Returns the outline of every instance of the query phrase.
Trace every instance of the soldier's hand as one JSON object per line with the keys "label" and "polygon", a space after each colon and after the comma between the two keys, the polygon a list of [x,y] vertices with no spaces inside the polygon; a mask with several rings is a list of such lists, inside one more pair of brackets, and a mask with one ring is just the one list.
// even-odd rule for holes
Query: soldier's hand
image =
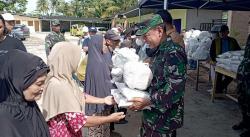
{"label": "soldier's hand", "polygon": [[141,110],[145,107],[151,105],[151,101],[149,99],[141,98],[134,98],[131,100],[129,100],[129,102],[133,102],[133,104],[127,108],[134,111]]}

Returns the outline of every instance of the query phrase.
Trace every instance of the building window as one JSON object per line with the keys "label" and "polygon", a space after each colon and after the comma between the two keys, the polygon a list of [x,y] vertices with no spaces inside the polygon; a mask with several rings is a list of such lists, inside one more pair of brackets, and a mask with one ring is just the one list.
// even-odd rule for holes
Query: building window
{"label": "building window", "polygon": [[28,26],[33,26],[33,21],[28,21]]}
{"label": "building window", "polygon": [[228,11],[223,11],[222,14],[222,19],[227,20],[228,20]]}
{"label": "building window", "polygon": [[21,24],[21,21],[20,20],[16,20],[15,23],[16,24]]}

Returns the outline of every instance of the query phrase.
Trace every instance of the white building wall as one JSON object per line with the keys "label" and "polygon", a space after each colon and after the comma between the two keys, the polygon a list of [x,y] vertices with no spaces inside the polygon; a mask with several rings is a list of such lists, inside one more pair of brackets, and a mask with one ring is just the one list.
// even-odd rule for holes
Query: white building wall
{"label": "white building wall", "polygon": [[241,46],[245,46],[246,41],[249,33],[250,33],[249,30],[250,15],[250,11],[229,11],[228,14],[228,24],[230,31],[230,36],[235,37],[238,42]]}
{"label": "white building wall", "polygon": [[212,23],[212,20],[215,19],[222,19],[222,11],[220,10],[206,10],[198,9],[200,10],[194,9],[188,9],[187,12],[187,27],[186,25],[187,30],[194,28],[199,29],[200,29],[200,23]]}
{"label": "white building wall", "polygon": [[26,20],[21,20],[21,23],[20,24],[28,26],[28,21]]}

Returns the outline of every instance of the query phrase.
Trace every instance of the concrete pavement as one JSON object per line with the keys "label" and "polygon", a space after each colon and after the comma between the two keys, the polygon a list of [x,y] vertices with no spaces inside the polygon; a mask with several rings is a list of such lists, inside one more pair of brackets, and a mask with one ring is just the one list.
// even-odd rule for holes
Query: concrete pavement
{"label": "concrete pavement", "polygon": [[[44,43],[46,35],[49,33],[47,32],[39,32],[37,33],[32,33],[30,37],[31,38],[28,38],[24,41],[23,42],[26,47],[28,51],[29,52],[40,57],[46,62],[47,62],[47,60],[46,56]],[[65,35],[66,40],[72,43],[77,44],[78,38],[76,37],[70,36],[69,32],[68,34],[67,32]]]}

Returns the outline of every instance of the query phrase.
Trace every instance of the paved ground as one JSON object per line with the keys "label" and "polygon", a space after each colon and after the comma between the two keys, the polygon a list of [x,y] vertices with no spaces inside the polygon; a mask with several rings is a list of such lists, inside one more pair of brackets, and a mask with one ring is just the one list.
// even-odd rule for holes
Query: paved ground
{"label": "paved ground", "polygon": [[[213,104],[210,100],[210,94],[206,91],[211,88],[211,84],[208,81],[207,76],[207,72],[203,69],[201,81],[202,79],[203,83],[199,87],[199,91],[195,91],[195,84],[194,79],[195,73],[190,70],[186,85],[185,102],[185,110],[184,127],[183,127],[177,131],[178,137],[236,137],[240,134],[232,130],[231,126],[239,121],[241,117],[238,107],[236,103],[228,99],[224,99],[216,100]],[[127,115],[128,124],[118,125],[117,123],[115,126],[115,131],[112,136],[115,137],[137,137],[139,129],[140,124],[140,120],[141,112],[131,112],[129,111]],[[24,41],[24,43],[29,51],[41,57],[46,60],[44,49],[44,41],[45,33],[39,33],[37,34],[32,34],[31,38]],[[78,38],[72,37],[66,34],[66,38],[73,43],[77,43]],[[229,89],[234,90],[235,88],[235,84],[231,84]]]}
{"label": "paved ground", "polygon": [[[210,95],[207,91],[210,87],[208,83],[203,83],[205,84],[200,85],[199,91],[195,91],[195,86],[193,78],[188,78],[186,86],[185,101],[185,108],[184,127],[177,131],[178,137],[237,137],[239,133],[236,132],[231,129],[231,126],[239,121],[241,116],[240,116],[237,104],[230,100],[216,100],[213,104],[210,100]],[[129,112],[128,118],[129,123],[125,125],[116,125],[116,132],[118,132],[120,136],[125,137],[135,137],[138,133],[140,122],[140,113],[133,112]]]}
{"label": "paved ground", "polygon": [[[43,32],[39,32],[41,33],[33,33],[32,32],[31,37],[24,41],[23,42],[26,47],[28,51],[29,52],[30,52],[42,58],[45,62],[47,61],[45,51],[44,41],[46,36],[49,33]],[[65,36],[67,41],[71,42],[72,43],[77,44],[78,38],[76,37],[70,36],[69,33],[66,33]]]}

